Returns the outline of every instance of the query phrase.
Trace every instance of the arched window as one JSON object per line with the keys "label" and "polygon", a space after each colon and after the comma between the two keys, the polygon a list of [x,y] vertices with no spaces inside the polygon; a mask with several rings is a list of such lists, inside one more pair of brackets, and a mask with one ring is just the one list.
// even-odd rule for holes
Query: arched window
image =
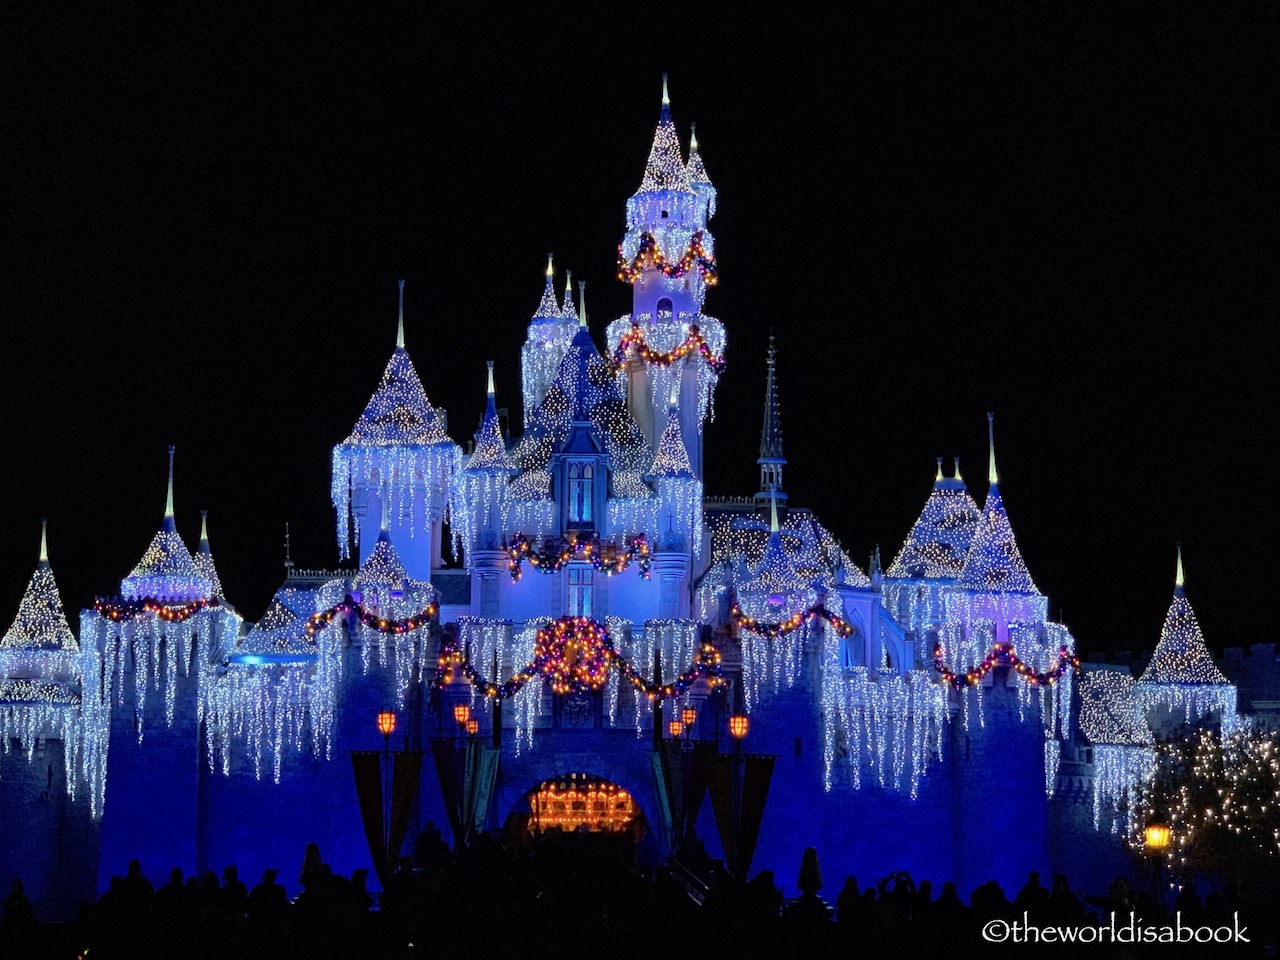
{"label": "arched window", "polygon": [[674,315],[674,309],[672,301],[668,298],[663,298],[658,301],[655,308],[655,315],[660,318],[664,316],[670,317]]}
{"label": "arched window", "polygon": [[580,526],[591,525],[593,521],[594,465],[590,462],[570,462],[567,467],[567,508],[569,524]]}

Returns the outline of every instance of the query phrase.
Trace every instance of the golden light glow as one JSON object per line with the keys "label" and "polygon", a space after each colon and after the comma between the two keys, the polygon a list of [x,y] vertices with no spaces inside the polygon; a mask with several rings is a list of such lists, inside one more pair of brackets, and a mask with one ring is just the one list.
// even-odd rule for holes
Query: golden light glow
{"label": "golden light glow", "polygon": [[683,730],[683,726],[680,720],[671,720],[668,724],[668,729],[669,733],[672,738],[679,738]]}
{"label": "golden light glow", "polygon": [[746,715],[734,715],[729,718],[729,729],[732,736],[736,739],[741,740],[746,736],[749,730],[749,721]]}
{"label": "golden light glow", "polygon": [[598,832],[625,832],[631,830],[638,813],[628,792],[609,782],[589,779],[583,775],[574,774],[542,782],[530,797],[530,812],[528,828],[531,833],[550,830]]}
{"label": "golden light glow", "polygon": [[394,712],[390,711],[382,711],[377,714],[377,727],[380,733],[385,737],[389,737],[394,731],[396,727],[396,716]]}
{"label": "golden light glow", "polygon": [[471,718],[471,713],[469,705],[463,704],[458,704],[453,709],[453,714],[455,721],[460,725],[466,725]]}
{"label": "golden light glow", "polygon": [[1145,827],[1145,845],[1149,851],[1158,852],[1168,848],[1171,840],[1171,829],[1168,824],[1161,822],[1152,822]]}
{"label": "golden light glow", "polygon": [[697,712],[696,708],[690,707],[685,707],[681,712],[681,720],[684,726],[690,727],[697,721]]}

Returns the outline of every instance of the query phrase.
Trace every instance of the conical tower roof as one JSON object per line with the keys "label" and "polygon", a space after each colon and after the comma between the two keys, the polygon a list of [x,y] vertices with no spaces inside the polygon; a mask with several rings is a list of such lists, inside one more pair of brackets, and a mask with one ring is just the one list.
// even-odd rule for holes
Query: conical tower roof
{"label": "conical tower roof", "polygon": [[1040,595],[1022,557],[1000,494],[995,466],[992,415],[988,413],[989,425],[989,491],[965,562],[957,580],[959,586],[975,592],[1018,593]]}
{"label": "conical tower roof", "polygon": [[488,364],[488,382],[486,411],[479,428],[474,437],[474,449],[466,469],[470,472],[489,471],[505,473],[519,472],[508,453],[496,410],[492,360]]}
{"label": "conical tower roof", "polygon": [[443,445],[452,443],[443,427],[439,414],[429,401],[421,381],[405,349],[398,346],[393,352],[376,389],[349,436],[343,441],[342,446],[412,446]]}
{"label": "conical tower roof", "polygon": [[1091,670],[1084,673],[1079,684],[1081,706],[1079,716],[1080,732],[1094,745],[1145,746],[1153,744],[1154,739],[1135,698],[1135,681],[1126,670]]}
{"label": "conical tower roof", "polygon": [[711,181],[707,173],[702,159],[699,152],[696,131],[696,125],[692,125],[689,158],[687,164],[687,178],[692,185],[704,184],[710,185]]}
{"label": "conical tower roof", "polygon": [[286,584],[276,591],[266,611],[234,650],[235,656],[277,657],[290,654],[315,654],[315,638],[307,630],[307,624],[316,602],[315,591],[290,586]]}
{"label": "conical tower roof", "polygon": [[559,321],[563,319],[561,308],[557,301],[554,285],[553,255],[548,252],[548,260],[546,269],[544,290],[538,306],[531,319],[535,321]]}
{"label": "conical tower roof", "polygon": [[19,604],[16,616],[9,628],[0,639],[0,651],[50,651],[78,653],[79,645],[67,622],[57,585],[48,559],[46,533],[42,528],[40,557]]}
{"label": "conical tower roof", "polygon": [[683,158],[675,125],[671,117],[670,102],[667,90],[667,79],[664,73],[662,104],[658,123],[640,187],[637,193],[674,190],[691,191],[686,162]]}
{"label": "conical tower roof", "polygon": [[207,511],[202,510],[201,535],[197,551],[193,556],[193,561],[201,576],[209,580],[211,584],[210,596],[220,598],[224,596],[223,589],[212,554],[207,531]]}
{"label": "conical tower roof", "polygon": [[670,406],[668,413],[667,423],[658,441],[653,462],[648,471],[648,476],[652,478],[675,478],[690,479],[694,476],[687,450],[682,436],[678,407]]}
{"label": "conical tower roof", "polygon": [[160,530],[155,535],[136,567],[121,583],[121,594],[125,599],[138,600],[150,597],[161,600],[186,602],[209,598],[212,584],[198,569],[189,550],[176,531],[173,503],[173,468],[174,446],[169,448],[169,478],[165,513]]}
{"label": "conical tower roof", "polygon": [[978,525],[980,512],[957,469],[954,477],[944,477],[939,457],[936,478],[925,505],[887,572],[887,577],[916,579],[957,578],[961,573]]}
{"label": "conical tower roof", "polygon": [[561,310],[560,315],[562,320],[572,322],[577,322],[579,318],[577,309],[574,303],[572,288],[572,271],[566,271],[566,279]]}
{"label": "conical tower roof", "polygon": [[777,499],[771,499],[771,517],[769,538],[761,561],[751,570],[752,580],[738,587],[743,593],[756,592],[774,594],[783,594],[806,587],[783,545],[777,514]]}
{"label": "conical tower roof", "polygon": [[1230,682],[1214,662],[1209,652],[1196,616],[1185,594],[1182,571],[1181,551],[1179,546],[1174,595],[1166,614],[1160,637],[1149,664],[1139,680],[1139,684],[1172,684],[1187,685],[1226,684]]}

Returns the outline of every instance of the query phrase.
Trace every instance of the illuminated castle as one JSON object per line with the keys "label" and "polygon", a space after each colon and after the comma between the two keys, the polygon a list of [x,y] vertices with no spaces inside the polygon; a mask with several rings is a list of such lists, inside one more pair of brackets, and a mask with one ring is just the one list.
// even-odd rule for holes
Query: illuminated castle
{"label": "illuminated castle", "polygon": [[[718,273],[710,222],[718,199],[693,138],[684,155],[664,87],[660,116],[639,189],[628,199],[617,273],[633,290],[633,311],[592,334],[582,286],[556,293],[552,263],[522,351],[523,428],[513,442],[500,418],[491,363],[479,426],[464,452],[429,399],[407,348],[403,287],[397,343],[368,406],[333,452],[331,486],[339,555],[356,569],[290,572],[266,611],[251,623],[225,598],[205,529],[193,555],[174,526],[173,449],[162,527],[114,597],[82,612],[78,640],[66,622],[45,551],[0,650],[0,818],[23,838],[0,854],[2,869],[23,877],[47,916],[89,897],[135,856],[151,877],[238,864],[244,877],[279,866],[287,879],[311,840],[339,873],[372,864],[350,753],[382,746],[371,721],[382,710],[396,714],[392,751],[421,758],[417,805],[390,818],[393,837],[412,839],[432,819],[464,841],[477,830],[620,829],[637,836],[640,859],[661,863],[695,834],[738,873],[770,867],[787,883],[805,846],[817,847],[830,877],[876,878],[898,869],[971,888],[993,876],[1010,889],[1031,869],[1068,868],[1085,883],[1125,869],[1113,830],[1129,790],[1151,768],[1152,718],[1160,710],[1235,718],[1235,689],[1211,661],[1179,583],[1164,636],[1146,673],[1078,670],[1073,636],[1056,622],[1020,554],[999,487],[992,425],[987,495],[980,508],[958,471],[938,471],[919,518],[887,570],[874,555],[865,573],[814,515],[787,496],[776,351],[767,354],[759,490],[749,497],[708,497],[703,490],[703,437],[726,356],[729,327],[703,310]],[[725,804],[727,777],[740,777],[736,819]]]}

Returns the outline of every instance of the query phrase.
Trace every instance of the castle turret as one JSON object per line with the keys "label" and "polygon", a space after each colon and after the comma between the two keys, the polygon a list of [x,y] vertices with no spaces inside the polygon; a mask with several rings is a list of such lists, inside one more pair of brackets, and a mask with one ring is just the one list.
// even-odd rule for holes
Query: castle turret
{"label": "castle turret", "polygon": [[185,603],[210,598],[213,584],[197,567],[191,553],[176,531],[174,512],[173,468],[175,447],[169,446],[169,472],[165,511],[161,526],[134,570],[121,582],[120,593],[125,600],[141,600],[147,598],[168,602]]}
{"label": "castle turret", "polygon": [[399,339],[375,392],[347,438],[333,449],[331,494],[337,514],[337,538],[341,557],[348,557],[353,521],[362,561],[372,553],[378,534],[377,518],[382,514],[382,496],[390,497],[391,533],[413,576],[428,581],[432,570],[440,565],[441,531],[453,479],[461,464],[462,450],[448,437],[445,412],[432,407],[404,345],[403,285],[400,281]]}
{"label": "castle turret", "polygon": [[526,340],[521,350],[521,372],[524,425],[529,424],[535,410],[544,400],[548,389],[554,383],[561,361],[577,329],[578,319],[572,308],[571,292],[567,282],[563,305],[557,303],[554,286],[553,254],[548,253],[544,290],[540,301],[529,323]]}
{"label": "castle turret", "polygon": [[[710,411],[711,394],[723,366],[725,339],[723,324],[701,312],[707,288],[718,280],[713,238],[705,223],[713,208],[704,192],[709,180],[696,190],[690,179],[690,168],[682,154],[664,74],[660,114],[639,188],[627,202],[627,226],[618,253],[618,277],[633,287],[633,312],[612,322],[606,334],[614,365],[626,378],[628,407],[652,447],[664,428],[672,381],[678,382],[680,416],[694,474],[703,479],[701,428]],[[706,177],[699,158],[696,167]]]}
{"label": "castle turret", "polygon": [[1214,661],[1208,650],[1201,628],[1186,594],[1181,548],[1178,543],[1174,591],[1155,650],[1135,689],[1137,701],[1157,733],[1167,734],[1181,723],[1193,723],[1209,718],[1216,719],[1227,732],[1240,723],[1237,714],[1237,691]]}
{"label": "castle turret", "polygon": [[[97,827],[92,819],[101,811],[101,781],[94,761],[105,746],[106,728],[83,711],[80,646],[67,621],[48,557],[46,533],[42,524],[39,560],[18,605],[17,615],[0,639],[0,736],[4,745],[0,759],[0,821],[10,825],[0,849],[0,874],[23,879],[26,892],[41,917],[69,915],[78,902],[94,897],[93,880],[97,871]],[[90,757],[88,787],[86,791],[85,758]]]}
{"label": "castle turret", "polygon": [[201,510],[201,531],[199,544],[196,552],[193,556],[193,562],[199,574],[210,582],[210,597],[223,600],[223,588],[212,553],[208,536],[207,523],[207,510]]}
{"label": "castle turret", "polygon": [[507,514],[509,479],[518,471],[508,453],[495,402],[493,361],[487,363],[487,385],[486,408],[473,442],[473,450],[455,485],[453,502],[451,506],[452,530],[470,563],[474,549],[497,550],[503,546],[504,524]]}

